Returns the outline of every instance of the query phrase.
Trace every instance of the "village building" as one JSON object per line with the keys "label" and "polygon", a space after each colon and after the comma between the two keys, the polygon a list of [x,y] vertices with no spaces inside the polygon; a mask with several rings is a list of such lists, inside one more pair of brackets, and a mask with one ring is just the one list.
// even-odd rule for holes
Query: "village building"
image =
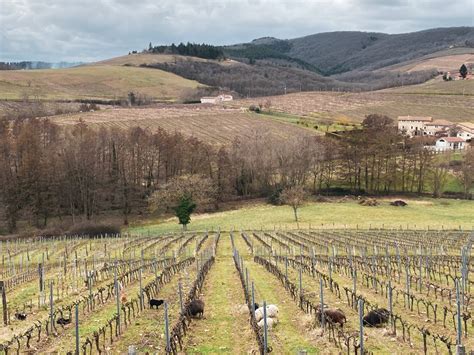
{"label": "village building", "polygon": [[201,103],[205,103],[216,104],[220,102],[232,101],[233,100],[233,96],[231,95],[222,94],[215,97],[203,97],[200,99]]}
{"label": "village building", "polygon": [[432,122],[432,117],[412,116],[398,116],[398,130],[403,133],[411,137],[416,136],[423,136],[425,131],[425,124]]}
{"label": "village building", "polygon": [[458,131],[457,136],[465,141],[467,141],[471,142],[473,137],[474,137],[474,123],[466,122],[461,123],[457,124],[457,127]]}
{"label": "village building", "polygon": [[453,127],[453,123],[449,121],[445,120],[434,120],[430,122],[426,122],[423,129],[423,135],[441,137],[450,135],[449,134],[449,130]]}
{"label": "village building", "polygon": [[426,148],[432,149],[438,152],[440,152],[452,150],[461,150],[465,148],[465,142],[462,138],[456,137],[442,137],[437,140],[435,146],[429,146]]}

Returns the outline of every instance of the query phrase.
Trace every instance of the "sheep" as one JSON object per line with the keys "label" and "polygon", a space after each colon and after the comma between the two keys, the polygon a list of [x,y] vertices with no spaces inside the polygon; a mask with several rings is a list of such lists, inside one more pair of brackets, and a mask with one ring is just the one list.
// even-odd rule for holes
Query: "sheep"
{"label": "sheep", "polygon": [[164,300],[160,299],[150,299],[149,304],[151,309],[155,307],[157,310],[158,308],[158,307],[164,303]]}
{"label": "sheep", "polygon": [[71,323],[71,319],[69,318],[65,318],[61,317],[57,319],[57,324],[62,325],[63,325],[63,326]]}
{"label": "sheep", "polygon": [[[276,318],[271,318],[267,317],[267,328],[269,329],[273,328],[277,323],[278,325],[278,319]],[[264,326],[264,319],[262,319],[257,323],[258,327],[263,328]]]}
{"label": "sheep", "polygon": [[[347,321],[346,317],[343,311],[339,309],[324,309],[324,318],[332,323],[337,324],[339,324],[342,328]],[[319,321],[322,322],[322,313],[320,307],[321,306],[318,306],[316,312],[316,316]]]}
{"label": "sheep", "polygon": [[195,299],[197,300],[193,300],[188,304],[186,312],[187,315],[193,317],[198,317],[196,316],[202,317],[204,313],[204,302],[201,300]]}
{"label": "sheep", "polygon": [[390,316],[390,312],[387,309],[383,308],[376,308],[378,309],[371,310],[367,315],[363,317],[363,325],[369,327],[374,327],[388,322]]}
{"label": "sheep", "polygon": [[27,314],[23,312],[18,312],[17,310],[14,315],[16,319],[21,320],[26,320],[27,316]]}
{"label": "sheep", "polygon": [[[278,315],[279,310],[277,306],[272,304],[266,306],[266,312],[267,318],[276,318]],[[255,312],[255,317],[257,322],[258,322],[262,319],[263,319],[264,312],[263,311],[263,307],[259,307]]]}

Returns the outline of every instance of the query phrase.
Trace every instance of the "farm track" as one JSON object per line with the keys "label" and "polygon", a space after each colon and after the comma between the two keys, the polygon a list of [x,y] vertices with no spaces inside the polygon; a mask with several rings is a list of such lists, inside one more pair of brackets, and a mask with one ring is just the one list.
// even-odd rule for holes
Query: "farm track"
{"label": "farm track", "polygon": [[232,259],[232,250],[229,235],[222,235],[217,251],[215,264],[206,279],[202,293],[202,298],[206,305],[204,319],[191,322],[189,333],[186,337],[184,348],[186,353],[227,353],[234,354],[243,353],[247,354],[258,349],[255,341],[255,337],[249,324],[248,313],[236,313],[237,306],[245,303],[244,297],[239,278]]}
{"label": "farm track", "polygon": [[[144,311],[136,318],[127,327],[122,329],[122,335],[108,347],[108,352],[113,353],[124,353],[128,352],[129,346],[133,346],[138,353],[152,352],[162,353],[165,351],[164,328],[164,307],[160,306],[158,310],[149,308],[146,304]],[[168,303],[168,313],[171,325],[178,319],[180,311],[178,288],[178,282],[181,281],[184,295],[188,292],[191,282],[195,277],[196,264],[194,263],[181,272],[186,276],[181,276],[175,275],[172,281],[159,290],[157,298],[166,300]]]}
{"label": "farm track", "polygon": [[338,351],[325,338],[321,338],[317,330],[311,330],[310,327],[311,320],[297,306],[286,291],[281,285],[279,281],[270,274],[261,266],[253,262],[253,257],[248,252],[247,247],[239,236],[234,238],[235,244],[244,259],[244,267],[248,268],[249,274],[249,278],[255,282],[255,299],[257,303],[263,304],[262,300],[266,300],[267,304],[276,304],[279,309],[279,323],[269,333],[269,344],[272,348],[274,353],[279,354],[293,354],[303,349],[310,353],[324,353],[331,354]]}

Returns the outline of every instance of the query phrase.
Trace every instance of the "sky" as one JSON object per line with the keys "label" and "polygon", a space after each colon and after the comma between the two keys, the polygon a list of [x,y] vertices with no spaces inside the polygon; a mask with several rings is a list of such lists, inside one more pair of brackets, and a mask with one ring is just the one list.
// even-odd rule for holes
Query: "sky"
{"label": "sky", "polygon": [[93,61],[127,54],[130,50],[143,50],[151,41],[154,45],[184,42],[212,43],[217,45],[247,42],[259,37],[270,36],[285,39],[323,32],[352,30],[391,33],[403,33],[438,27],[465,26],[474,26],[474,0],[373,0],[154,0],[0,0],[0,61],[38,60],[51,62],[68,61]]}

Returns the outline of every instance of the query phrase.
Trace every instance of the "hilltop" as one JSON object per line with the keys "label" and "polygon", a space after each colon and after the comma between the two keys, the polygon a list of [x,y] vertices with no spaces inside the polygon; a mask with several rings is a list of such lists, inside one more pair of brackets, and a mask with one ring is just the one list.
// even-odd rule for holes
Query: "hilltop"
{"label": "hilltop", "polygon": [[267,38],[263,40],[256,40],[249,43],[227,46],[223,47],[226,54],[231,57],[245,59],[249,58],[274,61],[284,60],[291,63],[312,67],[317,71],[326,75],[333,75],[358,70],[374,70],[405,62],[444,50],[455,48],[469,48],[472,54],[474,50],[474,27],[455,27],[453,28],[439,28],[416,32],[400,34],[388,34],[382,33],[349,31],[320,33],[303,37],[285,40],[273,38]]}
{"label": "hilltop", "polygon": [[176,101],[185,90],[195,89],[202,85],[195,81],[189,80],[168,72],[160,70],[154,70],[124,65],[117,59],[108,61],[64,69],[20,70],[8,70],[0,71],[0,99],[18,100],[26,97],[47,100],[118,100],[126,98],[129,92],[144,95],[154,100],[165,101]]}

